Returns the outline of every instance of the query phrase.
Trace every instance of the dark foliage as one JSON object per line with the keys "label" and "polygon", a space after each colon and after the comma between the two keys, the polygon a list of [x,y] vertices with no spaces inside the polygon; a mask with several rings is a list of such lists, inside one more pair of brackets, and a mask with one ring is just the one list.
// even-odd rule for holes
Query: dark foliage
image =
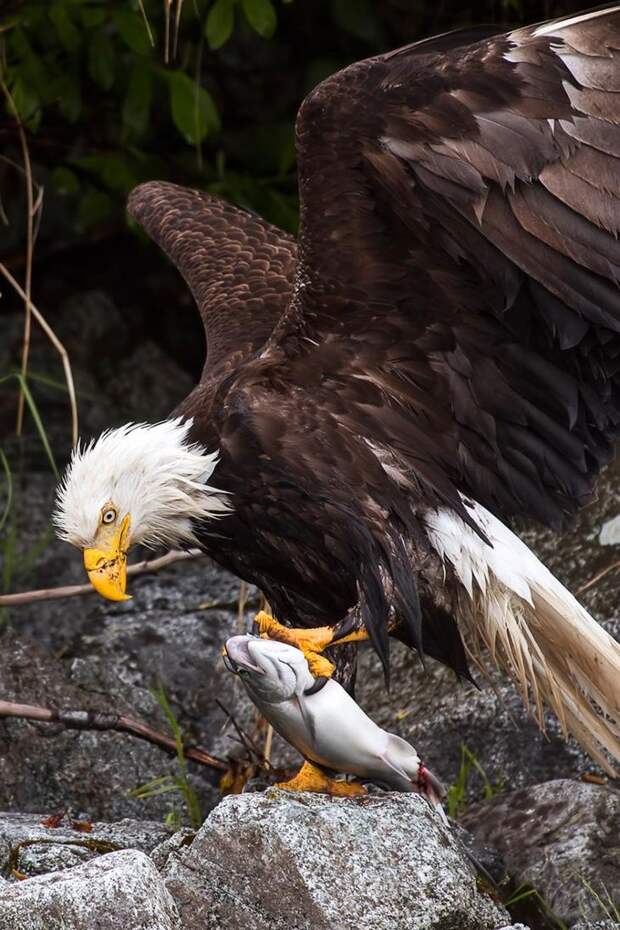
{"label": "dark foliage", "polygon": [[[126,194],[139,181],[157,177],[200,186],[252,207],[276,224],[294,232],[297,217],[293,127],[297,108],[305,93],[321,79],[349,62],[425,36],[472,23],[511,23],[533,21],[580,8],[581,3],[522,0],[487,0],[480,2],[409,0],[229,0],[196,0],[169,4],[161,0],[5,0],[0,19],[0,59],[5,95],[0,127],[0,145],[6,157],[19,160],[17,125],[7,91],[27,132],[37,179],[46,185],[42,235],[69,237],[121,225]],[[4,210],[12,222],[4,237],[9,248],[20,248],[22,195],[10,164],[0,164],[0,189]]]}

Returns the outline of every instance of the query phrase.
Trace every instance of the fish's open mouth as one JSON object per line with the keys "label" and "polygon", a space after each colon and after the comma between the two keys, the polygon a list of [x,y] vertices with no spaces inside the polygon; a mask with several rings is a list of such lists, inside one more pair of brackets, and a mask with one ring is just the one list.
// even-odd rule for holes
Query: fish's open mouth
{"label": "fish's open mouth", "polygon": [[233,636],[225,644],[223,659],[227,669],[234,674],[238,674],[242,671],[250,671],[257,674],[264,675],[265,673],[263,669],[255,663],[249,649],[249,641],[247,636]]}

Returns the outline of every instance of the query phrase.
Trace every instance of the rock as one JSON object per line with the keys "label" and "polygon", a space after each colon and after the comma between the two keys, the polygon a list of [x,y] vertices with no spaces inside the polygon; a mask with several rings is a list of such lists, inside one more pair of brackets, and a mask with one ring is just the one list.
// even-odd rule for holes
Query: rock
{"label": "rock", "polygon": [[9,878],[12,868],[28,876],[69,868],[95,858],[102,854],[129,848],[150,853],[171,836],[163,823],[125,819],[115,823],[93,823],[73,825],[70,817],[62,817],[58,826],[45,826],[46,814],[36,815],[0,812],[0,872]]}
{"label": "rock", "polygon": [[572,926],[571,930],[618,930],[618,926],[620,926],[620,912],[617,911],[617,916],[606,920],[591,922],[590,921],[580,922]]}
{"label": "rock", "polygon": [[144,853],[136,850],[127,850],[102,856],[95,860],[68,870],[35,877],[3,888],[0,898],[0,930],[96,930],[181,930],[175,905],[154,865]]}
{"label": "rock", "polygon": [[491,884],[502,885],[506,878],[506,866],[503,858],[496,848],[480,842],[474,834],[452,819],[450,825],[453,834],[463,847],[471,860],[480,869],[482,877],[487,878],[484,874],[486,872]]}
{"label": "rock", "polygon": [[114,411],[114,424],[120,424],[128,422],[155,422],[168,416],[173,408],[191,392],[195,383],[157,344],[151,341],[142,341],[131,354],[119,364],[111,359],[108,364],[108,375],[104,379],[107,389],[107,399],[108,421],[102,428],[110,427],[109,411]]}
{"label": "rock", "polygon": [[169,836],[149,852],[149,856],[159,871],[162,871],[167,863],[172,853],[190,845],[193,841],[197,831],[185,828],[176,832],[171,836]]}
{"label": "rock", "polygon": [[185,930],[246,930],[387,930],[398,926],[399,930],[487,930],[508,924],[507,913],[477,888],[476,877],[453,836],[421,796],[398,794],[372,795],[362,799],[332,799],[318,795],[299,795],[271,789],[264,793],[228,797],[213,811],[188,848],[171,853],[164,871],[167,887],[176,901]]}
{"label": "rock", "polygon": [[[155,778],[178,773],[176,760],[155,746],[122,733],[68,730],[60,725],[8,718],[0,721],[0,807],[4,809],[50,814],[68,809],[78,819],[162,818],[180,805],[179,798],[172,794],[141,800],[128,794],[131,790]],[[82,683],[71,681],[71,661],[53,658],[34,643],[5,633],[2,639],[3,660],[0,664],[0,692],[5,699],[53,707],[126,713],[166,730],[167,726],[156,701],[146,689],[129,685],[116,675],[112,666],[94,661],[90,665],[90,678]],[[213,779],[212,771],[205,769],[205,777]],[[208,792],[214,792],[209,781]]]}
{"label": "rock", "polygon": [[608,916],[605,909],[611,902],[620,900],[620,792],[611,787],[560,780],[524,789],[472,806],[462,818],[463,824],[482,842],[500,850],[515,886],[528,884],[535,888],[555,914],[568,925],[584,919],[595,921]]}
{"label": "rock", "polygon": [[620,545],[620,515],[615,516],[603,524],[598,537],[599,544],[603,546],[615,546]]}

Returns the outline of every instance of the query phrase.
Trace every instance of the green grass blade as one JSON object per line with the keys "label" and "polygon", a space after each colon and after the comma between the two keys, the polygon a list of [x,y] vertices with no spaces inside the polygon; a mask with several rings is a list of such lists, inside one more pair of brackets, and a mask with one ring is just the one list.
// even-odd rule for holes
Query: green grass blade
{"label": "green grass blade", "polygon": [[14,373],[14,376],[19,382],[27,404],[33,419],[49,461],[54,475],[57,479],[60,477],[47,435],[46,431],[38,411],[37,407],[26,380],[20,373]]}
{"label": "green grass blade", "polygon": [[11,510],[13,498],[13,486],[12,475],[10,467],[4,451],[0,448],[0,462],[2,465],[6,480],[7,492],[6,504],[0,520],[0,532],[3,529]]}
{"label": "green grass blade", "polygon": [[66,383],[60,382],[45,375],[39,374],[29,370],[27,376],[29,381],[33,381],[66,393],[68,393],[68,391]]}

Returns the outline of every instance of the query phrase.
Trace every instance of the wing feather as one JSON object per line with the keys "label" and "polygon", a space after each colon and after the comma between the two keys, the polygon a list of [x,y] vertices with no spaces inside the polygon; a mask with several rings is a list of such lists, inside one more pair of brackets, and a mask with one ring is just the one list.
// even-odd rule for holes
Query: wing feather
{"label": "wing feather", "polygon": [[296,256],[296,245],[293,238],[250,212],[236,207],[215,196],[169,183],[156,181],[143,184],[132,191],[128,204],[129,211],[174,263],[190,287],[203,321],[208,351],[202,380],[215,384],[228,371],[239,365],[265,343],[290,299]]}
{"label": "wing feather", "polygon": [[272,348],[324,358],[325,346],[338,373],[339,417],[347,428],[395,453],[433,494],[458,509],[459,491],[470,494],[497,513],[530,515],[556,525],[589,498],[597,472],[610,458],[620,419],[620,93],[620,8],[497,35],[461,47],[409,47],[350,66],[315,89],[303,103],[297,126],[302,211],[296,296]]}

